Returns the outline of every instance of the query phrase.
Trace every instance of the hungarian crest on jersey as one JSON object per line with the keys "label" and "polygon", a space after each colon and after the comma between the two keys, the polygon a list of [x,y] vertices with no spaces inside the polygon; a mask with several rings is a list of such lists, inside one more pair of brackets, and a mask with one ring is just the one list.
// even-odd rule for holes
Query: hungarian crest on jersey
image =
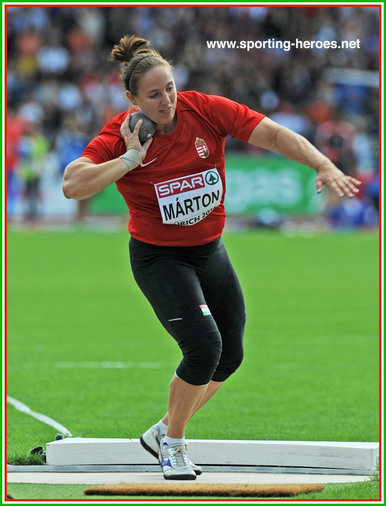
{"label": "hungarian crest on jersey", "polygon": [[195,147],[198,154],[201,158],[207,158],[209,155],[209,151],[208,147],[206,143],[203,139],[197,137],[195,141]]}

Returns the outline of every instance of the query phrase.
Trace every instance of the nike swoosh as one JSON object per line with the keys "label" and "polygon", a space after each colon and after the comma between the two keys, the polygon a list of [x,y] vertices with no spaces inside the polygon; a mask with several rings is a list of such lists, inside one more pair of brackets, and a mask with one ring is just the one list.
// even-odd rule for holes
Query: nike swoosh
{"label": "nike swoosh", "polygon": [[166,462],[162,457],[161,465],[166,466],[172,467],[169,458]]}
{"label": "nike swoosh", "polygon": [[144,167],[152,163],[156,160],[157,160],[158,157],[157,157],[152,160],[146,163],[141,163],[140,166],[143,167]]}

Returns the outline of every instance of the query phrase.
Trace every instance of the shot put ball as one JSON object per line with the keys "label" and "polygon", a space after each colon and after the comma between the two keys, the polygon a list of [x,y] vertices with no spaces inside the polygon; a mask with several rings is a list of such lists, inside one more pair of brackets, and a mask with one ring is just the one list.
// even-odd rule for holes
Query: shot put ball
{"label": "shot put ball", "polygon": [[137,111],[131,115],[129,123],[130,130],[133,131],[138,121],[142,118],[143,122],[139,131],[139,139],[141,144],[143,144],[154,135],[156,128],[156,124],[141,111]]}

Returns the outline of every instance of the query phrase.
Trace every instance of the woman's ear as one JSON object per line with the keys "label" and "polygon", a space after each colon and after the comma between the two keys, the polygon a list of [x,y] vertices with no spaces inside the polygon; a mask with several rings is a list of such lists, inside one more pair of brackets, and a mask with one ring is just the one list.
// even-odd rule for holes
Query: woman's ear
{"label": "woman's ear", "polygon": [[135,98],[130,91],[126,90],[125,94],[128,99],[133,105],[137,105],[135,101]]}

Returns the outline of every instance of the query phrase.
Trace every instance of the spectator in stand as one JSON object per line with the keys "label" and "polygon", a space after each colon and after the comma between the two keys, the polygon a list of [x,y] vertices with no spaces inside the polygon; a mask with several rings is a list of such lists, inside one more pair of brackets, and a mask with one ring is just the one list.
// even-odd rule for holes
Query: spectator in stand
{"label": "spectator in stand", "polygon": [[65,72],[69,64],[70,55],[67,49],[62,46],[57,35],[55,37],[40,49],[37,54],[37,58],[40,71],[45,74],[50,74],[59,75]]}
{"label": "spectator in stand", "polygon": [[356,170],[355,141],[357,132],[355,127],[349,122],[344,120],[342,115],[336,111],[332,120],[321,123],[316,130],[315,143],[319,150],[343,170],[346,174],[354,175]]}
{"label": "spectator in stand", "polygon": [[[73,159],[80,157],[89,140],[86,130],[78,120],[76,115],[70,115],[65,119],[64,128],[57,138],[55,148],[57,153],[59,165],[60,179],[62,179],[65,168]],[[83,221],[86,215],[89,199],[86,199],[77,201],[77,211],[74,218],[75,222],[79,222]]]}
{"label": "spectator in stand", "polygon": [[46,159],[49,149],[49,145],[47,139],[43,136],[39,125],[35,124],[29,124],[26,128],[23,135],[20,140],[19,151],[19,163],[17,169],[19,177],[23,184],[24,188],[25,212],[24,217],[26,221],[32,224],[35,223],[38,217],[39,205],[41,202],[40,185],[41,177],[44,171]]}
{"label": "spectator in stand", "polygon": [[19,160],[19,147],[22,134],[25,127],[25,123],[22,118],[15,113],[12,109],[9,109],[7,115],[6,146],[7,196],[7,217],[10,218],[14,216],[14,209],[17,201],[19,184],[16,172]]}

